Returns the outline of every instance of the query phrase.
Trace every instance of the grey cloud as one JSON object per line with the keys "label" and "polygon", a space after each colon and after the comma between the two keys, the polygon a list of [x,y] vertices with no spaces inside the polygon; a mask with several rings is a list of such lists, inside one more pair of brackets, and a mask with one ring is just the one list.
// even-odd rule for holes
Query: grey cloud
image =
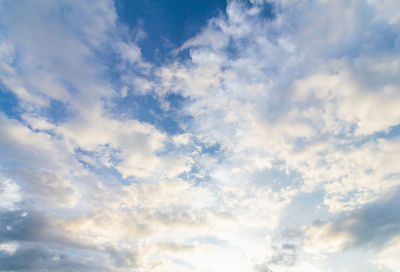
{"label": "grey cloud", "polygon": [[354,243],[355,246],[362,245],[366,245],[379,246],[383,244],[399,233],[400,233],[400,195],[398,192],[392,199],[373,203],[364,207],[359,211],[351,214],[344,219],[338,220],[335,224],[335,230],[339,230],[348,228],[356,239]]}
{"label": "grey cloud", "polygon": [[0,254],[0,269],[3,271],[29,271],[29,269],[35,270],[36,269],[43,269],[47,265],[47,261],[52,258],[50,252],[46,251],[42,249],[42,250],[37,247],[31,247],[33,248],[18,249],[15,253],[11,255],[7,254]]}
{"label": "grey cloud", "polygon": [[275,253],[269,261],[270,264],[277,264],[281,265],[292,266],[296,263],[297,257],[296,250],[297,252],[297,246],[298,245],[286,243],[288,244],[283,244],[279,247],[273,246],[272,248],[275,252]]}
{"label": "grey cloud", "polygon": [[355,247],[380,248],[387,242],[400,233],[400,192],[399,190],[384,200],[373,202],[366,205],[359,209],[349,213],[340,214],[336,219],[329,223],[323,222],[316,222],[313,226],[318,227],[329,225],[328,232],[324,235],[332,237],[336,237],[336,235],[344,234],[351,235],[344,245],[344,249]]}
{"label": "grey cloud", "polygon": [[140,257],[135,250],[122,249],[120,248],[108,247],[105,251],[110,255],[113,260],[116,267],[127,267],[131,268],[137,266],[140,260],[139,259]]}
{"label": "grey cloud", "polygon": [[20,211],[13,212],[4,212],[0,214],[1,218],[0,227],[0,234],[2,238],[7,240],[28,241],[39,241],[49,236],[47,229],[49,225],[48,217],[41,213]]}
{"label": "grey cloud", "polygon": [[4,212],[0,214],[0,242],[16,242],[20,245],[14,253],[0,253],[0,270],[13,271],[39,271],[42,269],[48,269],[52,271],[109,271],[108,266],[115,266],[115,272],[120,268],[129,267],[136,267],[138,259],[136,250],[125,249],[108,246],[101,248],[79,241],[64,231],[62,224],[55,223],[60,219],[50,216],[39,211],[15,211],[13,212]]}
{"label": "grey cloud", "polygon": [[90,249],[95,250],[98,249],[94,246],[75,239],[66,232],[62,223],[68,220],[67,218],[59,218],[55,216],[52,216],[41,211],[33,210],[17,210],[19,211],[6,212],[0,213],[0,240],[7,241],[29,242],[36,243],[49,243],[65,247],[69,247],[79,249]]}
{"label": "grey cloud", "polygon": [[276,265],[280,265],[291,266],[295,265],[297,260],[298,250],[300,246],[302,237],[302,232],[292,229],[283,230],[277,237],[276,241],[271,247],[273,254],[271,258],[269,259],[268,264]]}
{"label": "grey cloud", "polygon": [[63,251],[62,253],[56,248],[46,245],[21,245],[12,255],[0,253],[0,271],[30,271],[58,271],[62,272],[73,271],[109,271],[99,258],[85,258],[85,254],[81,252],[81,256],[78,254],[70,254]]}

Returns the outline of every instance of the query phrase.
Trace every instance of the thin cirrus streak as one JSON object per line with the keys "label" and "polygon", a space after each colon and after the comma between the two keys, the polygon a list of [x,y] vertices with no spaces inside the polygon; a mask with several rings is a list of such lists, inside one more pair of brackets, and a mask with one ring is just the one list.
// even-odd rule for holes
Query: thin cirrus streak
{"label": "thin cirrus streak", "polygon": [[400,117],[400,4],[396,0],[308,1],[261,0],[199,1],[41,1],[5,1],[0,5],[0,271],[246,271],[250,272],[331,271],[397,271],[400,245],[399,189]]}

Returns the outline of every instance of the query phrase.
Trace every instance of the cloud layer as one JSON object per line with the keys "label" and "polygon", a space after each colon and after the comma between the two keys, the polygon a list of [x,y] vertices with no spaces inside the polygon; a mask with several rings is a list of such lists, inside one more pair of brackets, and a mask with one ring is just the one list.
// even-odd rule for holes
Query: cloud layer
{"label": "cloud layer", "polygon": [[113,1],[103,0],[92,3],[84,1],[6,1],[0,2],[0,271],[7,271],[275,271],[396,271],[399,248],[399,174],[400,77],[400,7],[396,0],[374,1],[283,1],[228,1],[226,11],[210,19],[195,36],[173,49],[163,63],[152,63],[143,57],[140,41],[147,36],[139,26],[126,25],[120,18]]}

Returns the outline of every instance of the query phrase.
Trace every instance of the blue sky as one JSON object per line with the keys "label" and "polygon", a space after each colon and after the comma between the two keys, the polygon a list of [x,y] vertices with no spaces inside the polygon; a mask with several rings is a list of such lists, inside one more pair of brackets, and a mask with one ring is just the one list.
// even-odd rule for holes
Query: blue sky
{"label": "blue sky", "polygon": [[138,45],[140,46],[143,58],[154,63],[160,64],[168,60],[172,61],[171,50],[175,49],[183,43],[197,34],[206,24],[211,18],[225,13],[226,5],[226,1],[218,0],[212,2],[203,0],[195,1],[146,1],[116,1],[115,5],[119,20],[131,30],[139,28],[143,31],[144,37],[138,41]]}
{"label": "blue sky", "polygon": [[4,1],[0,6],[0,271],[155,271],[309,272],[398,271],[400,243],[399,191],[400,113],[400,6],[397,0],[290,1],[280,0],[180,1],[124,1],[120,0],[78,1]]}

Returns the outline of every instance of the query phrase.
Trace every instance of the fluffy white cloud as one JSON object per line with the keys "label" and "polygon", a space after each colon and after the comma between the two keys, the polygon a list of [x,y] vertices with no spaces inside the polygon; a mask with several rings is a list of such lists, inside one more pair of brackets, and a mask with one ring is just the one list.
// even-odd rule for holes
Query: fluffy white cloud
{"label": "fluffy white cloud", "polygon": [[[321,184],[327,192],[325,202],[332,211],[351,209],[380,197],[386,192],[398,186],[398,179],[386,179],[395,173],[396,165],[390,151],[384,147],[388,145],[397,150],[397,140],[380,140],[376,143],[367,138],[377,133],[388,132],[400,122],[400,116],[397,109],[400,105],[399,82],[396,76],[399,56],[393,48],[389,54],[382,54],[378,38],[372,41],[364,22],[371,22],[373,32],[382,29],[392,32],[391,25],[382,25],[371,17],[372,7],[362,1],[345,2],[341,1],[333,3],[324,1],[313,3],[299,1],[295,6],[285,2],[276,2],[276,18],[270,22],[265,20],[259,15],[261,5],[245,8],[239,1],[232,1],[227,10],[227,18],[214,18],[200,34],[186,43],[181,49],[191,48],[192,65],[182,65],[178,63],[160,69],[159,75],[167,90],[177,92],[193,100],[186,107],[186,111],[194,117],[195,133],[222,145],[233,162],[248,170],[271,168],[278,162],[284,161],[283,169],[301,174],[304,181],[303,191],[317,190]],[[371,48],[363,48],[363,42],[371,42]],[[215,43],[217,35],[222,43]],[[358,50],[360,54],[354,54],[352,50]],[[306,19],[302,20],[299,13]],[[329,33],[327,40],[325,33]]]}
{"label": "fluffy white cloud", "polygon": [[1,195],[0,208],[2,209],[13,210],[17,208],[17,203],[21,201],[22,197],[20,192],[20,188],[16,183],[11,180],[4,177],[0,176],[1,181],[0,188],[0,197]]}

